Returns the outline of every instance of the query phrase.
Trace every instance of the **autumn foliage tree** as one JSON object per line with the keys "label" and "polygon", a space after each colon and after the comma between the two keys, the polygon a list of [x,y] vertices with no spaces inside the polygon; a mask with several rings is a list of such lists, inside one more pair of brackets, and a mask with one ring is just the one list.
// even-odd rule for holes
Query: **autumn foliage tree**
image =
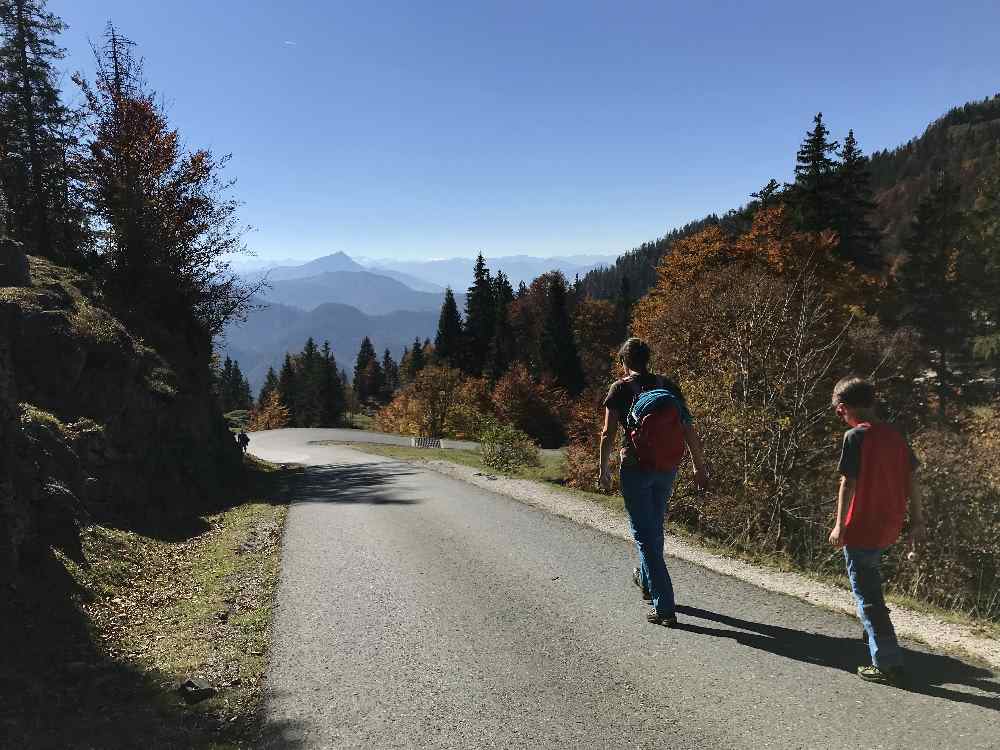
{"label": "autumn foliage tree", "polygon": [[219,158],[206,149],[184,151],[178,131],[170,127],[154,92],[144,82],[141,61],[132,55],[133,44],[109,25],[103,47],[98,51],[96,77],[93,85],[79,75],[74,78],[84,95],[89,154],[83,165],[84,192],[93,212],[105,229],[96,248],[101,278],[119,313],[145,331],[168,336],[163,327],[184,332],[190,346],[196,349],[233,319],[245,314],[254,290],[230,273],[226,257],[245,251],[236,215],[238,203],[226,194],[232,183],[221,176],[227,157]]}
{"label": "autumn foliage tree", "polygon": [[248,431],[257,431],[286,428],[289,424],[289,412],[282,402],[279,394],[276,390],[270,392],[262,403],[258,404],[251,412],[248,427]]}

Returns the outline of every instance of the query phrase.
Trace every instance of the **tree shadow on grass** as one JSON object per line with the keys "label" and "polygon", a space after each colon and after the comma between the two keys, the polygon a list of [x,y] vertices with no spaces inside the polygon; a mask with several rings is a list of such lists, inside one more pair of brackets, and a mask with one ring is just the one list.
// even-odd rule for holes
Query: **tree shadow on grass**
{"label": "tree shadow on grass", "polygon": [[108,653],[78,602],[87,599],[87,592],[81,589],[55,557],[49,554],[40,559],[16,587],[0,591],[0,642],[4,649],[0,664],[0,748],[74,749],[79,748],[190,748],[197,750],[218,747],[221,741],[246,746],[259,732],[256,715],[240,716],[236,722],[224,722],[206,705],[186,707],[174,690],[173,677],[154,669],[146,669],[122,655]]}
{"label": "tree shadow on grass", "polygon": [[335,464],[310,467],[300,473],[288,477],[279,495],[286,503],[320,503],[409,505],[421,502],[404,488],[396,485],[398,480],[417,473],[408,463],[382,461],[356,464]]}
{"label": "tree shadow on grass", "polygon": [[[867,663],[868,652],[861,639],[841,638],[745,620],[690,606],[677,606],[677,613],[718,623],[735,629],[723,629],[707,627],[682,620],[677,629],[709,636],[729,638],[741,644],[795,660],[841,670],[854,674],[858,665]],[[899,688],[915,693],[1000,711],[1000,683],[990,670],[972,665],[950,656],[907,649],[906,654],[907,683]],[[960,685],[980,691],[975,693],[947,689],[942,685]]]}

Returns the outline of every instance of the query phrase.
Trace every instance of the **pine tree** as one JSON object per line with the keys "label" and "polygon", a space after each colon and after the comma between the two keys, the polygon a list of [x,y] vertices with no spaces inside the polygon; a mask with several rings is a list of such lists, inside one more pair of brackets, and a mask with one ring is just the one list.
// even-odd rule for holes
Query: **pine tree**
{"label": "pine tree", "polygon": [[441,309],[435,343],[435,351],[438,363],[452,367],[456,367],[461,363],[463,354],[463,331],[462,320],[452,291],[450,287],[445,290],[445,296]]}
{"label": "pine tree", "polygon": [[354,390],[359,401],[363,402],[370,398],[377,397],[381,388],[382,380],[382,374],[375,350],[370,339],[366,336],[362,341],[357,358],[354,373]]}
{"label": "pine tree", "polygon": [[340,423],[346,408],[346,396],[344,390],[344,383],[338,370],[336,361],[330,347],[329,342],[325,342],[322,349],[323,377],[321,393],[320,427],[333,427]]}
{"label": "pine tree", "polygon": [[878,232],[869,220],[876,207],[873,197],[867,158],[862,153],[851,129],[840,152],[840,164],[836,171],[836,196],[832,226],[839,234],[839,254],[864,269],[876,269],[880,262],[878,255]]}
{"label": "pine tree", "polygon": [[381,396],[383,400],[387,401],[391,400],[392,396],[399,387],[400,383],[399,367],[392,357],[389,349],[385,349],[382,361],[382,368],[383,386]]}
{"label": "pine tree", "polygon": [[297,421],[293,406],[298,400],[298,380],[291,354],[286,353],[284,362],[278,377],[278,394],[281,404],[288,409],[288,425],[293,426],[300,426]]}
{"label": "pine tree", "polygon": [[616,330],[616,338],[624,341],[630,334],[630,326],[632,309],[635,303],[632,292],[630,279],[627,275],[623,275],[621,279],[621,283],[618,295],[615,299],[615,310],[614,323]]}
{"label": "pine tree", "polygon": [[234,362],[232,373],[232,398],[230,410],[249,410],[253,404],[249,383],[242,373],[238,362]]}
{"label": "pine tree", "polygon": [[97,73],[93,87],[79,76],[73,77],[84,93],[89,153],[82,166],[86,200],[106,230],[98,247],[103,285],[119,312],[143,334],[158,337],[164,335],[163,321],[187,334],[188,341],[203,346],[231,320],[244,314],[260,284],[252,288],[230,272],[226,258],[245,251],[237,218],[238,202],[226,194],[231,183],[221,176],[227,159],[215,157],[209,150],[184,151],[178,132],[169,126],[158,97],[145,84],[141,61],[132,54],[133,44],[109,25],[103,48],[96,51]]}
{"label": "pine tree", "polygon": [[495,325],[496,302],[494,298],[494,287],[483,255],[479,254],[475,263],[473,284],[469,287],[466,298],[465,331],[466,344],[463,369],[470,374],[481,374],[485,365],[490,342],[493,336]]}
{"label": "pine tree", "polygon": [[496,310],[494,317],[494,330],[488,351],[486,364],[483,374],[495,383],[509,368],[516,358],[516,342],[510,316],[510,307],[515,298],[513,289],[505,274],[500,270],[495,278],[494,291]]}
{"label": "pine tree", "polygon": [[66,52],[56,44],[56,38],[65,28],[65,23],[46,9],[46,0],[0,0],[0,137],[2,164],[0,182],[8,213],[6,217],[8,234],[34,253],[65,261],[76,261],[85,233],[85,219],[75,171],[77,142],[73,116],[59,99],[56,63],[64,58]]}
{"label": "pine tree", "polygon": [[794,184],[788,186],[788,200],[795,210],[801,227],[808,231],[820,231],[832,227],[837,188],[835,177],[837,162],[830,156],[836,154],[839,144],[829,139],[829,132],[822,120],[822,113],[818,113],[814,118],[814,128],[808,132],[797,154]]}
{"label": "pine tree", "polygon": [[584,383],[583,373],[576,346],[566,300],[566,288],[565,279],[561,273],[552,273],[549,277],[546,298],[546,309],[542,324],[540,351],[542,371],[553,377],[560,386],[564,388],[572,395],[576,395],[582,390]]}
{"label": "pine tree", "polygon": [[903,244],[907,257],[897,274],[902,300],[901,322],[912,326],[920,332],[928,349],[937,356],[939,410],[942,416],[951,391],[954,360],[966,344],[973,300],[969,291],[975,271],[968,266],[972,255],[962,249],[963,216],[959,206],[960,191],[958,185],[943,172],[919,204]]}
{"label": "pine tree", "polygon": [[257,404],[260,405],[264,404],[267,400],[270,393],[278,391],[278,379],[273,367],[269,367],[264,383],[258,395]]}
{"label": "pine tree", "polygon": [[314,427],[319,426],[322,418],[323,387],[326,379],[324,370],[325,362],[313,338],[309,337],[300,355],[296,358],[298,381],[298,385],[294,407],[298,427]]}

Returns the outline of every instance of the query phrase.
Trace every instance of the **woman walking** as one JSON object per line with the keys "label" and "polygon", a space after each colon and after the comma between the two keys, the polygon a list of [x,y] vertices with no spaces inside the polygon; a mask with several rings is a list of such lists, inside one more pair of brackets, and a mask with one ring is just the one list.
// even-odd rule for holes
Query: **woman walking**
{"label": "woman walking", "polygon": [[653,604],[646,620],[673,628],[677,623],[673,588],[664,557],[664,519],[679,464],[686,449],[690,451],[695,469],[695,483],[700,488],[706,486],[709,479],[699,439],[680,389],[672,381],[649,371],[650,349],[643,340],[632,337],[625,342],[619,352],[619,360],[624,376],[612,385],[603,403],[606,411],[600,442],[600,486],[609,491],[612,483],[609,466],[615,431],[620,425],[622,432],[620,487],[641,564],[633,572],[633,582],[642,590],[643,598]]}

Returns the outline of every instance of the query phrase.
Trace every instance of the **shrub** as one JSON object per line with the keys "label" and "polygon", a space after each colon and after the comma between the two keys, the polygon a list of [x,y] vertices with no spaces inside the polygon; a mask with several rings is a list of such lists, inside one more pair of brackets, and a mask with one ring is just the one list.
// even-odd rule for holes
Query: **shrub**
{"label": "shrub", "polygon": [[[568,485],[582,490],[595,491],[598,476],[600,435],[603,425],[605,411],[601,405],[605,392],[595,388],[585,393],[572,408],[568,429],[570,442],[566,450],[565,471],[565,478]],[[612,449],[610,464],[613,481],[612,492],[618,492],[619,444],[620,428],[615,428],[615,443]]]}
{"label": "shrub", "polygon": [[498,471],[509,472],[524,466],[538,466],[540,462],[538,448],[529,436],[512,425],[491,419],[485,420],[479,435],[482,459],[485,465]]}
{"label": "shrub", "polygon": [[414,376],[414,380],[405,386],[390,403],[381,409],[375,418],[378,430],[406,435],[463,439],[473,438],[478,432],[481,419],[492,414],[491,404],[485,381],[477,378],[466,378],[456,369],[443,366],[426,366]]}
{"label": "shrub", "polygon": [[498,382],[493,392],[492,402],[497,418],[516,427],[548,449],[563,445],[566,439],[566,425],[571,405],[566,393],[551,382],[536,382],[522,363],[516,363]]}

